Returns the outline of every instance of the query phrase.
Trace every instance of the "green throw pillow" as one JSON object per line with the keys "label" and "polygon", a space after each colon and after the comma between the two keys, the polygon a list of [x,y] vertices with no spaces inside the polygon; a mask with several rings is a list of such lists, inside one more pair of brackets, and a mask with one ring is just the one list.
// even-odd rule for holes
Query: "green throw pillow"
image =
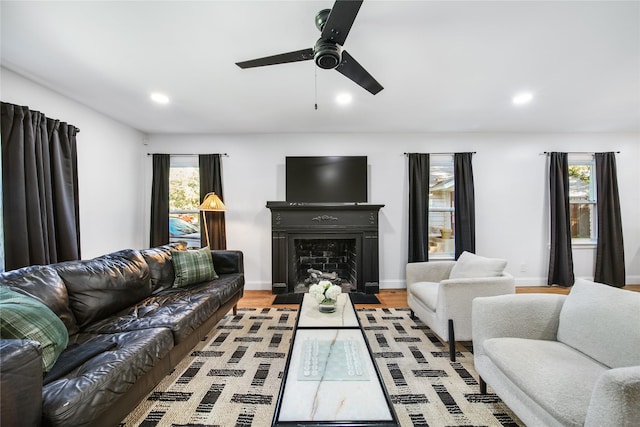
{"label": "green throw pillow", "polygon": [[206,247],[198,250],[178,251],[171,251],[173,265],[174,265],[175,274],[174,287],[181,287],[206,281],[217,279],[218,277],[214,269],[210,248]]}
{"label": "green throw pillow", "polygon": [[69,339],[67,328],[59,317],[44,304],[35,299],[13,291],[6,287],[0,285],[0,337],[4,339],[25,339],[39,342],[42,348],[43,366],[43,372],[48,372],[66,347]]}

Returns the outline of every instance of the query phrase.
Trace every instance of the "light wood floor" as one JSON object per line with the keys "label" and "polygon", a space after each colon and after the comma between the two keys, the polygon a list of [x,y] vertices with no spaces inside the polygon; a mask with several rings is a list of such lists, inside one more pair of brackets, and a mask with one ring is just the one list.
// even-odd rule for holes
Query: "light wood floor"
{"label": "light wood floor", "polygon": [[[258,291],[252,290],[245,290],[243,298],[238,303],[238,308],[297,308],[298,304],[284,305],[272,305],[274,297],[271,291],[263,290]],[[404,308],[408,307],[406,301],[406,290],[402,289],[392,289],[390,290],[382,290],[377,296],[382,304],[356,304],[356,308]],[[539,287],[516,287],[516,293],[544,293],[567,294],[571,288],[541,286]],[[640,292],[640,285],[626,285],[623,289]]]}

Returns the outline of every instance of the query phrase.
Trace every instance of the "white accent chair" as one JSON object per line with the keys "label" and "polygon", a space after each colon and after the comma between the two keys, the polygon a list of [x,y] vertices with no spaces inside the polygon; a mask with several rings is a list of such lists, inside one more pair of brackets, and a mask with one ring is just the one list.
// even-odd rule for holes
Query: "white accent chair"
{"label": "white accent chair", "polygon": [[455,341],[472,341],[471,318],[472,302],[473,298],[515,293],[515,285],[513,276],[504,271],[507,260],[487,258],[464,251],[457,261],[436,261],[408,263],[406,267],[407,299],[412,317],[416,316],[432,330],[442,342],[449,343],[450,360],[455,362]]}

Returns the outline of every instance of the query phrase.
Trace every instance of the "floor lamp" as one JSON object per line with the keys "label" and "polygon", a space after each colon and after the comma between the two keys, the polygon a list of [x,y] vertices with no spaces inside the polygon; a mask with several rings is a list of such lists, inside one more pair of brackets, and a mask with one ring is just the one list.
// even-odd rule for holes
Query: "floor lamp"
{"label": "floor lamp", "polygon": [[210,247],[210,240],[205,212],[219,212],[226,211],[226,207],[222,201],[214,192],[209,192],[205,197],[202,203],[199,207],[199,209],[202,213],[202,216],[205,228],[205,232],[207,240],[207,247],[211,248]]}

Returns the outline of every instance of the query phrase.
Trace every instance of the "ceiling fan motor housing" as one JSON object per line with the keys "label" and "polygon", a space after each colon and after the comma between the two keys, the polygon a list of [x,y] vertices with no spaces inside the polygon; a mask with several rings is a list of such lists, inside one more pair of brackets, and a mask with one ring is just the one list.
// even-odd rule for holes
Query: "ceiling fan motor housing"
{"label": "ceiling fan motor housing", "polygon": [[333,42],[319,38],[314,48],[314,59],[317,66],[323,69],[332,69],[341,63],[341,50],[340,46]]}

